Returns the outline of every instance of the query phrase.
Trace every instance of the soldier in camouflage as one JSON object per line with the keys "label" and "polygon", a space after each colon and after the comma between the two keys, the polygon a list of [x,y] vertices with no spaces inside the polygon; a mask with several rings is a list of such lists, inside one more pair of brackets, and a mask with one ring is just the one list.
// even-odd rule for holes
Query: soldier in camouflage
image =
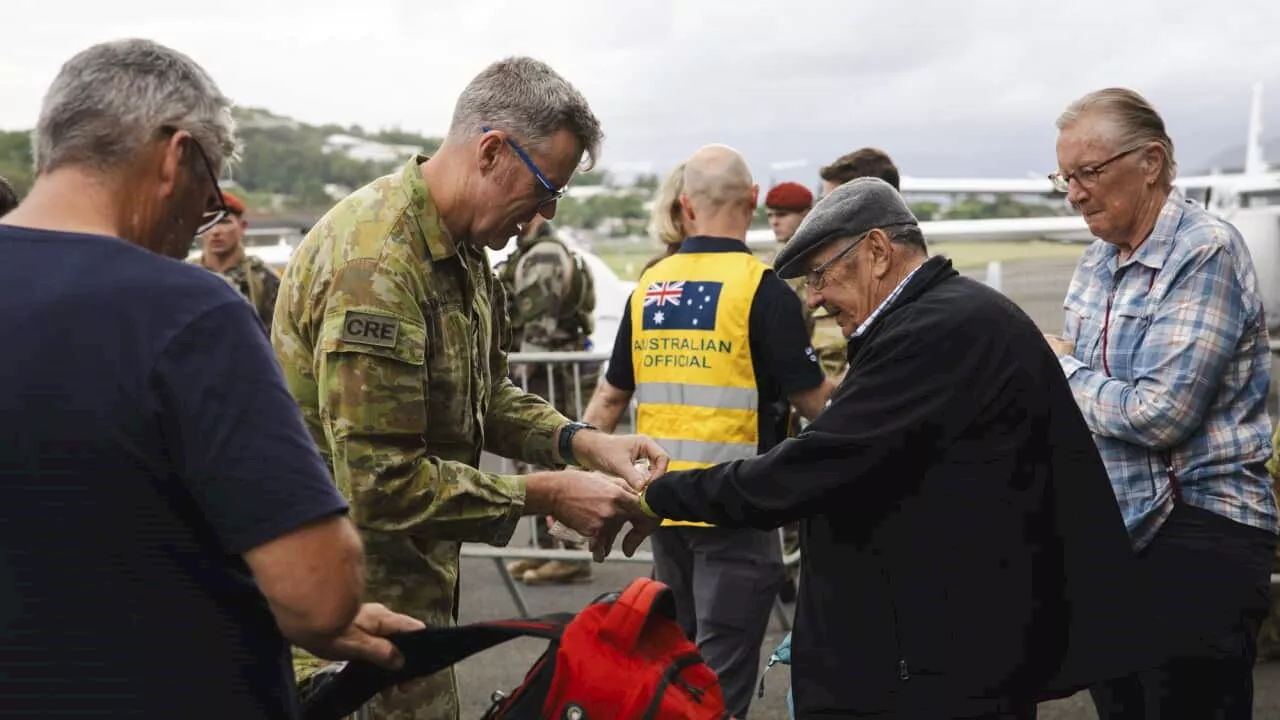
{"label": "soldier in camouflage", "polygon": [[[595,296],[593,278],[585,263],[562,242],[542,216],[535,216],[518,239],[516,249],[497,270],[509,299],[508,305],[513,339],[512,350],[516,352],[579,352],[589,349],[589,338],[594,329]],[[529,391],[549,401],[566,417],[577,419],[595,387],[599,369],[598,363],[579,364],[576,379],[573,364],[513,366],[515,377]],[[514,578],[529,584],[557,584],[588,581],[591,577],[591,564],[587,561],[573,561],[525,559],[510,563],[508,569]],[[537,542],[540,548],[552,549],[557,545],[546,522],[535,522]],[[521,474],[546,468],[516,462],[516,471]],[[565,549],[580,550],[582,545],[564,542]],[[554,382],[548,382],[548,372]]]}
{"label": "soldier in camouflage", "polygon": [[[339,202],[307,233],[286,270],[272,329],[272,342],[288,383],[362,534],[367,556],[367,595],[433,626],[449,626],[458,620],[459,547],[464,541],[506,545],[520,517],[552,515],[587,538],[599,560],[627,520],[644,521],[635,491],[646,481],[633,462],[647,458],[656,475],[666,471],[668,456],[650,439],[637,436],[615,437],[572,422],[539,397],[522,391],[509,379],[506,297],[484,250],[503,248],[536,213],[551,217],[565,185],[587,152],[594,161],[601,137],[598,122],[580,93],[545,64],[526,58],[511,58],[490,65],[471,81],[458,100],[449,132],[435,156],[410,158],[401,171],[376,180]],[[453,669],[388,690],[369,704],[374,719],[457,720],[459,711]],[[478,470],[482,450],[543,467],[578,465],[598,472],[571,469],[510,476]],[[315,663],[300,658],[297,672],[306,676]]]}
{"label": "soldier in camouflage", "polygon": [[256,310],[265,327],[270,330],[273,315],[280,284],[280,277],[258,258],[246,254],[243,243],[244,234],[247,224],[243,217],[246,209],[242,200],[233,194],[223,190],[223,200],[229,212],[202,236],[202,253],[190,261],[222,275],[234,285]]}

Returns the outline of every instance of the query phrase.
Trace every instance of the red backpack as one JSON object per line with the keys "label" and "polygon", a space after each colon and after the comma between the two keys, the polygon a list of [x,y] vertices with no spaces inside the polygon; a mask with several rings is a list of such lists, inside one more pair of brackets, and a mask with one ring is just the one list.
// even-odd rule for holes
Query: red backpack
{"label": "red backpack", "polygon": [[395,673],[363,663],[351,663],[327,679],[315,683],[302,703],[304,720],[336,720],[354,712],[377,693],[390,685],[434,673],[485,649],[517,637],[534,636],[550,640],[549,647],[529,671],[523,683],[508,695],[498,693],[482,720],[728,720],[718,679],[675,621],[674,600],[667,586],[648,578],[637,578],[620,595],[615,593],[598,598],[576,616],[561,614],[532,619],[485,622],[450,628],[431,628],[390,638],[406,657],[405,669]]}

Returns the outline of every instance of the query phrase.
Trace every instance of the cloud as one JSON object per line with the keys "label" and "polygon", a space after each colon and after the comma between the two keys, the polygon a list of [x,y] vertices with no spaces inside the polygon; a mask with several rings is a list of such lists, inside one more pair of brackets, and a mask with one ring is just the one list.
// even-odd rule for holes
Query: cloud
{"label": "cloud", "polygon": [[1280,2],[1258,0],[1212,5],[1184,0],[1133,0],[1129,2],[1012,3],[995,0],[812,0],[802,3],[694,0],[565,0],[551,5],[503,0],[474,3],[415,0],[223,0],[209,9],[152,0],[131,0],[61,12],[45,1],[20,0],[5,11],[6,25],[19,28],[0,48],[0,128],[33,125],[43,90],[64,60],[92,42],[123,36],[147,36],[182,50],[204,65],[234,100],[307,120],[440,133],[446,128],[457,93],[486,64],[505,55],[530,54],[548,61],[585,93],[602,119],[607,134],[603,164],[646,163],[663,170],[704,143],[724,142],[742,149],[762,178],[774,161],[805,158],[809,166],[781,172],[776,179],[813,180],[818,166],[862,144],[883,146],[910,175],[1018,175],[1052,169],[1055,115],[1075,96],[1106,85],[1129,85],[1148,95],[1167,119],[1185,169],[1243,140],[1250,83],[1269,80],[1268,117],[1280,115],[1280,47],[1272,37],[1280,21]]}

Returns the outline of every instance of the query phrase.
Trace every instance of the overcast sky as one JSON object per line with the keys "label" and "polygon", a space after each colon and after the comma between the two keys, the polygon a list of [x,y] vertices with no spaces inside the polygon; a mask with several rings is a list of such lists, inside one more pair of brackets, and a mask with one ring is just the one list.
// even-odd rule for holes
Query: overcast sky
{"label": "overcast sky", "polygon": [[[148,37],[182,50],[204,65],[234,101],[312,122],[442,133],[458,92],[484,65],[506,55],[527,54],[546,60],[583,91],[601,118],[607,135],[601,164],[666,168],[707,142],[725,142],[744,151],[762,185],[772,178],[814,182],[818,166],[854,148],[874,144],[890,152],[905,174],[920,176],[1022,176],[1054,169],[1054,116],[1074,97],[1106,85],[1128,85],[1147,95],[1166,118],[1182,170],[1190,172],[1224,149],[1244,144],[1251,83],[1267,82],[1266,114],[1280,135],[1280,1],[1111,0],[1107,2],[1016,0],[561,0],[553,2],[502,0],[214,0],[207,2],[1,0],[0,23],[0,129],[28,128],[36,121],[43,92],[63,61],[93,42],[129,36]],[[773,171],[772,162],[806,160],[804,167]]]}

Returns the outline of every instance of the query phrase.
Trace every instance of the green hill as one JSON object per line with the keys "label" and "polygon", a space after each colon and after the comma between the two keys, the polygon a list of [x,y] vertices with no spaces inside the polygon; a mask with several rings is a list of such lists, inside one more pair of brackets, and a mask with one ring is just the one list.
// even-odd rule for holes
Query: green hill
{"label": "green hill", "polygon": [[[334,201],[325,191],[326,185],[352,189],[397,167],[407,156],[387,161],[355,159],[341,150],[325,152],[326,139],[339,135],[393,145],[414,146],[429,154],[439,146],[440,140],[397,129],[368,132],[361,128],[332,125],[314,126],[256,108],[238,108],[234,111],[239,127],[239,135],[244,147],[240,162],[223,175],[232,179],[255,215],[304,215],[327,209]],[[32,156],[28,131],[0,131],[0,175],[10,180],[21,195],[26,193],[32,182]]]}

